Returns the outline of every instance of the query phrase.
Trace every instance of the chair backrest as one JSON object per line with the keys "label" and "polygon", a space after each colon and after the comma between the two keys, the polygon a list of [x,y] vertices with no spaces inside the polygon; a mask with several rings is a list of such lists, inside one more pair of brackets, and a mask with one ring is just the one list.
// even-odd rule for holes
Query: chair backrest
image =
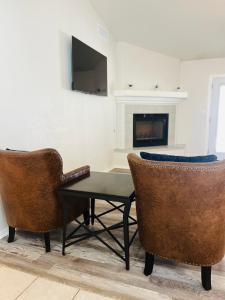
{"label": "chair backrest", "polygon": [[163,162],[149,161],[141,159],[136,154],[129,154],[128,159],[135,187],[137,212],[140,240],[144,248],[147,252],[171,259],[183,262],[204,266],[209,266],[214,264],[221,260],[224,255],[225,247],[225,161],[199,164]]}
{"label": "chair backrest", "polygon": [[62,167],[62,159],[56,150],[52,149],[45,149],[31,152],[13,151],[0,151],[0,193],[5,211],[8,224],[13,227],[33,231],[46,231],[52,229],[54,229],[59,217],[59,204],[57,199],[56,190],[61,182],[63,165]]}

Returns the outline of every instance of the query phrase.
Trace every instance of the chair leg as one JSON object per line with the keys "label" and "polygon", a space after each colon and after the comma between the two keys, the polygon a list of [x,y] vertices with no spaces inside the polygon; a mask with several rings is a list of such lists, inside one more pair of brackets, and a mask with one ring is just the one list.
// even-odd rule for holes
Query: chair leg
{"label": "chair leg", "polygon": [[207,266],[205,267],[201,267],[201,275],[202,285],[204,289],[208,291],[209,290],[211,290],[211,266]]}
{"label": "chair leg", "polygon": [[91,224],[94,225],[94,221],[95,207],[95,199],[93,198],[91,198]]}
{"label": "chair leg", "polygon": [[50,252],[51,251],[50,242],[50,234],[51,233],[47,232],[45,233],[44,234],[45,248],[46,252]]}
{"label": "chair leg", "polygon": [[8,239],[8,243],[14,242],[15,234],[15,228],[10,226],[9,227],[9,232]]}
{"label": "chair leg", "polygon": [[85,224],[86,225],[88,226],[90,223],[90,214],[89,209],[85,211],[84,210],[83,216]]}
{"label": "chair leg", "polygon": [[148,276],[149,274],[150,276],[153,270],[154,262],[154,255],[152,254],[150,254],[146,252],[145,257],[145,262],[144,275]]}

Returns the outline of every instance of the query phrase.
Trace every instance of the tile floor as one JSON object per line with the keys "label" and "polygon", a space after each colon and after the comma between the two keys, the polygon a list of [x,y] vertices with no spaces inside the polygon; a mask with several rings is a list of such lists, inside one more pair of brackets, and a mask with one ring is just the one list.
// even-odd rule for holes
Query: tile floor
{"label": "tile floor", "polygon": [[66,300],[106,300],[113,299],[106,297],[93,293],[73,287],[57,282],[33,275],[4,266],[0,266],[0,299],[3,300],[57,300],[61,299]]}

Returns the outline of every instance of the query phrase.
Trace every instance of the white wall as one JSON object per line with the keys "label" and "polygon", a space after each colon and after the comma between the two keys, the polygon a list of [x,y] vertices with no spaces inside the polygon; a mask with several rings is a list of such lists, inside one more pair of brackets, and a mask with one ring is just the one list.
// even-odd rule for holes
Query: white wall
{"label": "white wall", "polygon": [[181,63],[181,80],[180,84],[183,89],[188,91],[189,99],[177,107],[177,143],[186,144],[187,148],[187,154],[196,155],[206,154],[208,151],[208,135],[209,117],[211,94],[211,77],[213,76],[225,74],[225,58],[220,59],[211,59],[203,60],[185,61]]}
{"label": "white wall", "polygon": [[210,81],[212,76],[225,74],[225,58],[219,59],[213,59],[186,61],[181,62],[177,59],[173,58],[142,48],[123,42],[118,42],[116,48],[117,77],[116,86],[117,90],[127,88],[129,83],[134,84],[134,89],[152,89],[155,84],[158,84],[160,89],[165,90],[175,90],[177,86],[181,86],[182,90],[188,91],[189,98],[182,104],[177,105],[176,116],[176,144],[186,144],[186,155],[199,155],[208,153],[208,129],[209,123],[210,97]]}
{"label": "white wall", "polygon": [[114,41],[109,34],[109,40],[103,39],[98,33],[97,26],[103,23],[87,0],[43,0],[39,1],[31,0],[1,0],[1,13],[0,82],[0,99],[1,103],[0,120],[1,133],[0,148],[9,147],[20,149],[35,149],[45,147],[53,147],[59,150],[64,160],[66,169],[90,163],[93,169],[103,170],[111,167],[111,158],[113,146],[113,99],[111,95],[107,98],[82,94],[71,90],[71,35],[75,36],[104,54],[108,57],[109,87],[110,95],[112,90],[114,77]]}
{"label": "white wall", "polygon": [[128,84],[133,84],[135,89],[153,89],[156,84],[159,84],[159,89],[164,90],[175,90],[179,84],[180,66],[180,60],[158,53],[142,48],[123,42],[118,42],[116,48],[117,60],[117,80],[116,89],[124,89],[128,88]]}
{"label": "white wall", "polygon": [[[113,132],[114,104],[112,93],[114,78],[114,41],[109,32],[107,40],[99,34],[98,25],[105,26],[102,22],[88,0],[4,0],[0,0],[0,18],[1,22],[0,31],[1,40],[0,53],[0,148],[10,147],[16,149],[25,149],[29,150],[47,147],[52,147],[58,149],[64,159],[65,171],[86,164],[90,164],[92,170],[105,170],[111,168],[112,161],[114,136]],[[108,73],[109,97],[103,97],[93,96],[71,91],[71,38],[72,34],[108,57]],[[0,219],[0,232],[2,224]]]}

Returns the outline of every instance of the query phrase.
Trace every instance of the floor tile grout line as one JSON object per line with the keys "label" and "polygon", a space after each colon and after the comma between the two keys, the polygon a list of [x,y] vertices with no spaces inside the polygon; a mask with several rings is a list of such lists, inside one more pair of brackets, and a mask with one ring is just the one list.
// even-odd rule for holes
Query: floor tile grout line
{"label": "floor tile grout line", "polygon": [[39,276],[37,276],[23,291],[13,300],[17,300],[21,295],[22,297],[22,294],[32,286],[35,281],[37,281],[38,278],[39,280]]}
{"label": "floor tile grout line", "polygon": [[77,296],[81,289],[78,289],[77,293],[75,294],[72,300],[74,300]]}

